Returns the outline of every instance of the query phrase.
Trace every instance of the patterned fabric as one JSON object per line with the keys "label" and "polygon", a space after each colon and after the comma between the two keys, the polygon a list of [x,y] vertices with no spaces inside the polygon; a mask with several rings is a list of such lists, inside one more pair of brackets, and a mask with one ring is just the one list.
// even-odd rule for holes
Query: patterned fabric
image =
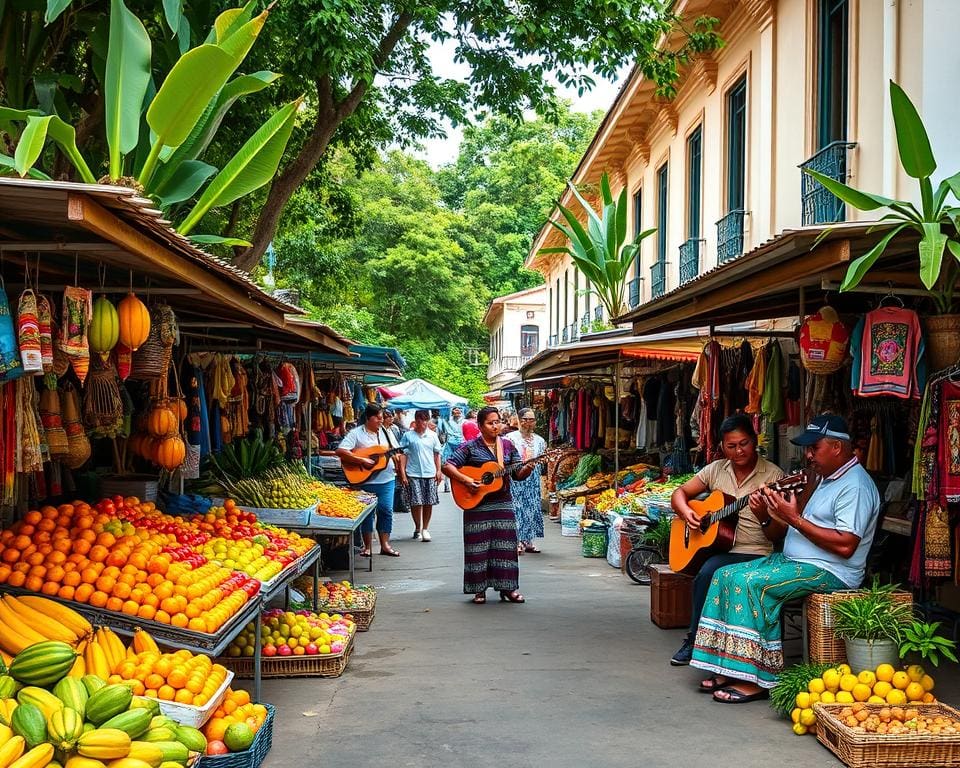
{"label": "patterned fabric", "polygon": [[[541,487],[541,465],[536,465],[531,475],[521,481],[512,481],[511,490],[517,524],[517,537],[520,542],[532,542],[534,538],[542,538],[544,534]],[[519,452],[521,460],[525,461],[542,455],[546,449],[546,441],[536,433],[528,440],[524,438],[521,432],[517,431],[509,435],[506,439],[513,443]]]}
{"label": "patterned fabric", "polygon": [[[505,476],[503,489],[489,493],[476,508],[464,511],[464,594],[473,594],[492,589],[509,592],[517,589],[519,577],[516,522],[511,494],[511,479]],[[460,444],[448,461],[456,467],[477,466],[497,459],[486,446],[481,438]],[[512,442],[501,439],[504,463],[514,463],[520,458]]]}
{"label": "patterned fabric", "polygon": [[402,489],[404,496],[406,507],[421,506],[432,506],[439,503],[439,499],[435,477],[424,478],[408,476],[408,483]]}
{"label": "patterned fabric", "polygon": [[814,592],[831,592],[845,588],[844,583],[828,572],[806,563],[791,560],[777,552],[763,559],[726,567],[716,570],[710,586],[697,632],[691,666],[770,688],[776,686],[776,675],[783,669],[783,657],[779,618],[782,605],[786,602]]}

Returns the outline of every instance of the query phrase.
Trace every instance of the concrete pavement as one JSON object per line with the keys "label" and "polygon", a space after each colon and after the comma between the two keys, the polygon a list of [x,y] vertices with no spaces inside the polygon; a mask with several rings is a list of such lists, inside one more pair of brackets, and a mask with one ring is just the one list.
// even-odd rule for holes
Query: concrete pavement
{"label": "concrete pavement", "polygon": [[411,516],[397,515],[393,543],[402,554],[400,558],[374,557],[374,573],[358,572],[357,581],[374,584],[379,592],[376,618],[370,631],[357,635],[353,656],[340,679],[264,680],[264,699],[277,707],[273,746],[264,768],[393,766],[461,768],[519,768],[546,763],[556,768],[583,768],[589,766],[672,768],[708,763],[712,768],[766,766],[791,761],[809,768],[840,765],[812,736],[796,737],[765,702],[724,706],[695,691],[703,673],[687,668],[672,668],[667,661],[682,639],[682,630],[662,631],[649,621],[649,588],[634,584],[603,560],[580,557],[580,539],[561,538],[559,526],[548,522],[542,554],[521,556],[520,588],[528,600],[524,605],[501,604],[491,591],[486,605],[472,605],[462,593],[462,552],[460,514],[447,494],[442,494],[428,544],[410,540]]}

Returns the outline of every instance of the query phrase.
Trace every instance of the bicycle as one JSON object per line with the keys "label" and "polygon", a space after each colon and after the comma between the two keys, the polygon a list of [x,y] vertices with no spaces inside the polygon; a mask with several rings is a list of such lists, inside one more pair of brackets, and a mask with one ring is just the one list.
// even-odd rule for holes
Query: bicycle
{"label": "bicycle", "polygon": [[[620,532],[627,537],[631,544],[631,551],[625,556],[624,569],[629,578],[639,585],[649,585],[651,581],[649,570],[649,565],[666,562],[666,558],[662,548],[662,543],[669,540],[663,537],[662,532],[664,521],[658,521],[651,527],[652,521],[647,518],[625,518],[621,524]],[[669,522],[667,521],[665,530],[669,531]]]}

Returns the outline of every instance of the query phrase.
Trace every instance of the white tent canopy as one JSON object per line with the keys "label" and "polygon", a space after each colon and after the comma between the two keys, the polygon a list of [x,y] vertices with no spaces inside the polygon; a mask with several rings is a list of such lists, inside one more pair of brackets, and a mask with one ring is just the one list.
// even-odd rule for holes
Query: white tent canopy
{"label": "white tent canopy", "polygon": [[387,402],[390,407],[396,409],[447,409],[456,406],[466,406],[468,402],[467,398],[452,393],[423,379],[416,378],[389,386],[393,390],[403,393]]}

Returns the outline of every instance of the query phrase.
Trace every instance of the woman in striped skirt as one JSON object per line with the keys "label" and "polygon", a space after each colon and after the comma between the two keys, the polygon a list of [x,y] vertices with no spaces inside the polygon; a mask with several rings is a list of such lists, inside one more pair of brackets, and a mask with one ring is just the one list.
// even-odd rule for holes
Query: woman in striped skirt
{"label": "woman in striped skirt", "polygon": [[[526,602],[518,590],[518,561],[516,520],[510,488],[510,479],[523,480],[533,471],[532,465],[515,470],[503,479],[503,488],[487,494],[477,506],[470,510],[464,510],[464,594],[474,594],[473,603],[482,604],[486,602],[486,591],[491,588],[499,591],[501,600],[517,603]],[[501,423],[499,411],[492,407],[484,407],[478,414],[479,438],[462,443],[443,465],[443,472],[453,480],[475,488],[480,488],[481,484],[459,470],[466,466],[478,467],[489,461],[503,465],[519,462],[519,455],[513,443],[499,437]]]}

